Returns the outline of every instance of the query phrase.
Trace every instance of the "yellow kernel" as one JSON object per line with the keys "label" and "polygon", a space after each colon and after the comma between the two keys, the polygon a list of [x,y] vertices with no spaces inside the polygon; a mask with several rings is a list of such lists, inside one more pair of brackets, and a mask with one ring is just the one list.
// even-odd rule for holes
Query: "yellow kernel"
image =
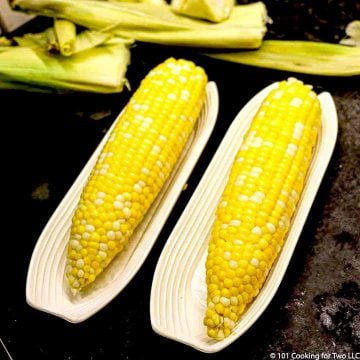
{"label": "yellow kernel", "polygon": [[120,225],[120,231],[123,233],[125,233],[130,230],[130,228],[128,224],[126,223],[124,223]]}
{"label": "yellow kernel", "polygon": [[213,313],[212,320],[216,326],[220,324],[220,317],[219,315],[215,313],[214,315]]}
{"label": "yellow kernel", "polygon": [[231,297],[231,293],[227,288],[223,288],[221,291],[221,295],[225,297],[229,298]]}
{"label": "yellow kernel", "polygon": [[108,244],[108,248],[111,250],[115,249],[116,245],[117,244],[113,241],[109,241]]}
{"label": "yellow kernel", "polygon": [[217,285],[213,284],[209,284],[208,289],[209,293],[213,293],[212,292],[217,290],[218,286],[217,288]]}
{"label": "yellow kernel", "polygon": [[218,303],[215,305],[215,309],[218,314],[223,314],[224,310],[224,305],[220,303]]}
{"label": "yellow kernel", "polygon": [[231,314],[231,309],[228,307],[224,309],[223,314],[224,317],[229,317]]}
{"label": "yellow kernel", "polygon": [[211,318],[215,313],[213,309],[211,309],[207,308],[206,313],[206,317]]}
{"label": "yellow kernel", "polygon": [[212,319],[210,318],[205,318],[204,321],[204,325],[211,328],[215,326],[215,325]]}
{"label": "yellow kernel", "polygon": [[244,292],[241,294],[242,300],[245,304],[246,302],[247,304],[247,302],[249,298],[249,297],[248,293]]}
{"label": "yellow kernel", "polygon": [[239,289],[236,287],[231,287],[230,290],[231,295],[233,296],[237,296],[239,293]]}
{"label": "yellow kernel", "polygon": [[217,335],[217,330],[216,330],[212,328],[208,328],[207,333],[210,338],[212,338],[216,339]]}
{"label": "yellow kernel", "polygon": [[[233,284],[233,281],[231,279],[227,278],[225,278],[224,281],[224,286],[228,288],[231,288]],[[209,290],[210,292],[210,287],[208,288]]]}
{"label": "yellow kernel", "polygon": [[99,243],[97,242],[92,241],[90,242],[89,243],[89,247],[94,249],[98,249],[99,247]]}
{"label": "yellow kernel", "polygon": [[233,281],[233,283],[234,287],[239,288],[239,287],[242,283],[241,278],[237,277],[235,277]]}

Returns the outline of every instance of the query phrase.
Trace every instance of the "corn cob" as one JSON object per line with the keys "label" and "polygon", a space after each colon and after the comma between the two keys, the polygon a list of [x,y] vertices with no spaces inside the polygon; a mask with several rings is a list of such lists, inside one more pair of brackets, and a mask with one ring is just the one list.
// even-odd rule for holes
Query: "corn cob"
{"label": "corn cob", "polygon": [[142,220],[170,174],[191,133],[205,99],[205,88],[207,77],[203,69],[189,61],[170,58],[152,70],[143,80],[123,112],[102,151],[83,191],[77,208],[73,217],[67,255],[66,275],[70,287],[75,293],[94,281],[97,276],[104,270],[115,256],[123,250],[136,227]]}
{"label": "corn cob", "polygon": [[204,322],[209,337],[220,340],[229,335],[247,306],[259,292],[282,246],[303,187],[315,144],[320,123],[320,106],[316,94],[307,86],[294,78],[280,83],[276,89],[272,90],[262,104],[253,120],[233,163],[227,184],[218,205],[210,239],[206,264],[207,306]]}

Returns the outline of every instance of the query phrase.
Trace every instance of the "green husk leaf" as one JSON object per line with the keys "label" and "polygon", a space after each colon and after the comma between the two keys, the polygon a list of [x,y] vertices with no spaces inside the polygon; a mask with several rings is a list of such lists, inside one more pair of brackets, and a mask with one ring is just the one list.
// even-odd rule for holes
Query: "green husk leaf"
{"label": "green husk leaf", "polygon": [[140,0],[140,2],[145,3],[151,4],[153,5],[160,6],[167,5],[166,1],[164,0]]}
{"label": "green husk leaf", "polygon": [[29,84],[13,81],[8,81],[0,78],[0,90],[18,90],[31,92],[46,93],[58,93],[62,91],[58,90],[57,90],[53,88],[47,87],[36,86],[35,84]]}
{"label": "green husk leaf", "polygon": [[29,90],[33,88],[42,91],[52,88],[66,90],[107,93],[120,92],[126,84],[125,75],[130,58],[130,53],[128,44],[119,38],[115,40],[110,40],[102,45],[81,52],[69,57],[58,55],[49,54],[46,48],[35,46],[31,47],[27,46],[0,47],[0,88]]}
{"label": "green husk leaf", "polygon": [[11,46],[12,44],[12,40],[9,39],[3,36],[0,36],[0,46]]}
{"label": "green husk leaf", "polygon": [[71,56],[75,48],[76,42],[76,27],[74,23],[70,21],[66,20],[58,19],[54,19],[54,30],[57,41],[59,48],[61,54],[65,56]]}
{"label": "green husk leaf", "polygon": [[51,28],[47,29],[47,51],[50,53],[60,53],[60,47],[56,37],[54,28]]}
{"label": "green husk leaf", "polygon": [[261,48],[255,51],[242,51],[223,53],[207,53],[208,56],[218,59],[247,65],[301,73],[328,76],[347,76],[360,75],[360,48],[320,42],[302,41],[265,40],[262,45]]}
{"label": "green husk leaf", "polygon": [[140,3],[146,3],[158,6],[162,6],[164,5],[166,6],[167,4],[165,0],[111,0],[109,1],[116,2],[123,2]]}
{"label": "green husk leaf", "polygon": [[223,21],[229,17],[233,8],[234,4],[234,0],[172,0],[170,6],[174,12],[182,15],[197,18],[205,19],[214,22],[219,22]]}
{"label": "green husk leaf", "polygon": [[86,30],[82,32],[77,36],[76,41],[75,47],[73,51],[74,54],[82,51],[87,50],[100,45],[106,42],[112,37],[112,33],[107,33],[96,31],[90,30]]}
{"label": "green husk leaf", "polygon": [[244,5],[235,6],[229,19],[218,24],[212,24],[206,21],[193,19],[173,13],[169,6],[159,6],[142,3],[116,3],[104,1],[82,0],[15,0],[13,4],[16,8],[36,14],[69,20],[77,24],[91,29],[110,32],[115,35],[140,41],[170,45],[216,48],[258,48],[266,31],[266,6],[261,2]]}
{"label": "green husk leaf", "polygon": [[48,39],[49,33],[53,30],[50,28],[40,33],[34,33],[36,34],[31,33],[25,34],[22,36],[16,36],[13,38],[15,41],[19,46],[28,47],[35,47],[46,48],[48,45]]}

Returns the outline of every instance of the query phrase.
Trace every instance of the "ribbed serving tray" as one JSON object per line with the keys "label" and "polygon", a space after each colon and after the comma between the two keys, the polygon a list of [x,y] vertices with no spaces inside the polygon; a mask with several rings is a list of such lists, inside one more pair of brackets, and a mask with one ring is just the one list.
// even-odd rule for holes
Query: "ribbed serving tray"
{"label": "ribbed serving tray", "polygon": [[333,151],[337,135],[337,118],[335,106],[330,93],[322,93],[319,97],[321,103],[322,113],[321,129],[304,190],[283,248],[262,289],[254,301],[248,308],[229,337],[221,341],[215,341],[207,337],[206,327],[202,324],[206,306],[205,263],[209,235],[214,218],[215,209],[226,183],[231,166],[240,144],[253,116],[264,98],[277,84],[272,84],[264,89],[248,102],[234,120],[193,195],[165,245],[158,262],[152,284],[150,308],[152,329],[157,333],[163,336],[188,345],[203,352],[212,353],[222,350],[237,339],[256,321],[266,308],[277,291],[288,265]]}
{"label": "ribbed serving tray", "polygon": [[52,314],[74,323],[80,322],[90,317],[102,308],[121,292],[138,271],[148,255],[198,159],[202,152],[214,127],[218,112],[218,94],[215,82],[209,82],[207,86],[207,98],[194,131],[174,171],[161,192],[142,223],[134,233],[125,251],[118,255],[107,268],[86,291],[73,297],[69,290],[64,277],[66,258],[66,249],[69,236],[72,216],[75,209],[83,187],[107,139],[112,128],[108,132],[48,222],[38,240],[32,255],[27,275],[26,294],[27,303],[35,308]]}

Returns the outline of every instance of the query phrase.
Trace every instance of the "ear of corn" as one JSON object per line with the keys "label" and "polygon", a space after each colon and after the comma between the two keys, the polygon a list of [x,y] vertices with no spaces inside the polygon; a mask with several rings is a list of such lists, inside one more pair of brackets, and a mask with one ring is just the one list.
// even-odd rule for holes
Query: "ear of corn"
{"label": "ear of corn", "polygon": [[218,205],[209,245],[206,264],[207,308],[204,323],[207,327],[208,335],[215,339],[220,340],[229,335],[247,306],[259,292],[282,246],[303,187],[315,144],[320,123],[320,106],[316,95],[309,87],[294,79],[282,82],[266,98],[254,118],[234,161],[225,190]]}
{"label": "ear of corn", "polygon": [[142,220],[170,174],[191,133],[205,99],[205,88],[207,77],[203,69],[186,60],[176,60],[171,58],[151,71],[143,81],[124,110],[103,149],[83,191],[73,218],[67,256],[66,274],[70,287],[74,290],[80,290],[95,280],[117,254],[123,250],[136,227]]}
{"label": "ear of corn", "polygon": [[172,0],[171,5],[172,9],[176,12],[180,14],[189,16],[197,18],[201,18],[215,22],[220,22],[228,18],[230,15],[234,5],[234,0]]}

